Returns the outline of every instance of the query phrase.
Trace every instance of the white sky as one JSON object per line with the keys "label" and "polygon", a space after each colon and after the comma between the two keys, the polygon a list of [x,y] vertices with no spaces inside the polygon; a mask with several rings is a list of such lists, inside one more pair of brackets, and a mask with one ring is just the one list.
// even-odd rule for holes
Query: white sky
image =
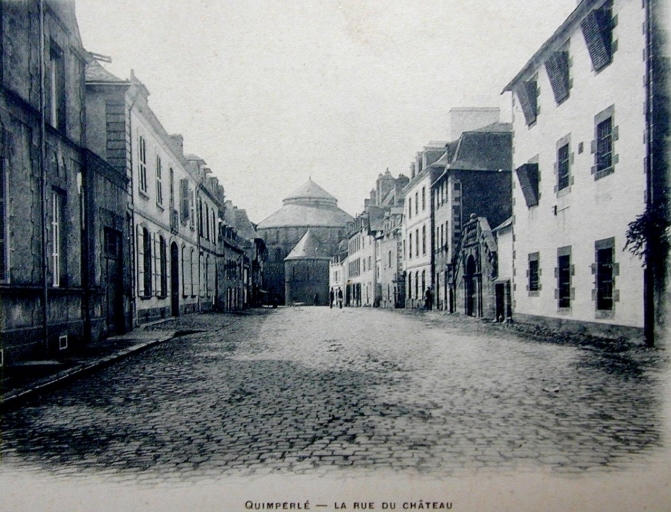
{"label": "white sky", "polygon": [[128,78],[131,67],[150,90],[150,105],[169,133],[183,133],[186,151],[203,156],[223,184],[228,198],[247,211],[256,223],[281,206],[281,199],[310,176],[339,199],[339,205],[351,214],[359,212],[379,172],[406,173],[415,154],[427,141],[447,138],[447,113],[451,107],[508,105],[499,92],[574,8],[577,0],[386,0],[292,1],[231,0],[77,0],[77,13],[83,41],[88,50],[111,56],[114,62],[106,67],[121,78]]}

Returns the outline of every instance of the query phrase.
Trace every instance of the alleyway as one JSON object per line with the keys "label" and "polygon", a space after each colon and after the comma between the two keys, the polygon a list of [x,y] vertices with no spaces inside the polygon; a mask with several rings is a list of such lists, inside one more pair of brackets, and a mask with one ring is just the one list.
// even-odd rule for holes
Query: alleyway
{"label": "alleyway", "polygon": [[436,475],[454,475],[473,470],[520,470],[542,468],[563,472],[606,471],[642,463],[659,452],[662,441],[662,365],[660,353],[641,349],[611,352],[525,340],[470,319],[444,320],[437,315],[417,315],[369,309],[332,310],[312,307],[254,311],[239,315],[202,315],[185,317],[167,326],[196,331],[154,347],[6,413],[0,418],[2,471],[16,467],[44,469],[68,475],[92,472],[142,480],[197,477],[203,475],[328,472],[380,469]]}

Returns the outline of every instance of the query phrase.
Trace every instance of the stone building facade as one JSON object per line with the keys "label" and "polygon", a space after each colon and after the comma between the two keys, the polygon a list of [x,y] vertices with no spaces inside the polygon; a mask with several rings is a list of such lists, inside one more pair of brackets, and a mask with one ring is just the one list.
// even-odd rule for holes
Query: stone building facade
{"label": "stone building facade", "polygon": [[122,80],[108,72],[97,61],[90,61],[86,69],[87,105],[87,139],[90,148],[130,179],[130,223],[134,233],[129,242],[132,283],[130,299],[133,313],[132,326],[165,317],[211,309],[216,297],[216,255],[218,223],[223,207],[223,188],[210,173],[203,160],[195,155],[184,155],[182,136],[169,135],[148,104],[149,92],[132,71],[130,80]]}
{"label": "stone building facade", "polygon": [[[2,2],[0,41],[1,74],[0,109],[0,297],[0,364],[10,364],[14,360],[65,350],[81,343],[89,337],[91,309],[87,306],[87,269],[83,264],[83,253],[86,249],[83,212],[86,208],[82,188],[86,176],[85,131],[85,90],[83,76],[87,55],[82,45],[76,21],[73,2],[47,0],[43,2]],[[112,205],[114,211],[124,210],[122,205]]]}
{"label": "stone building facade", "polygon": [[514,318],[518,321],[540,323],[551,327],[611,336],[653,337],[660,320],[656,298],[663,289],[667,255],[652,236],[648,240],[650,250],[642,261],[626,249],[628,224],[658,208],[668,216],[668,163],[664,157],[664,117],[669,111],[661,60],[658,54],[659,28],[653,11],[661,9],[662,1],[583,0],[504,89],[513,92],[514,162],[513,213],[514,246],[513,273]]}
{"label": "stone building facade", "polygon": [[285,259],[285,295],[287,304],[329,305],[329,263],[331,258],[320,241],[309,228],[299,242]]}
{"label": "stone building facade", "polygon": [[263,270],[263,282],[269,296],[269,300],[275,300],[280,304],[284,303],[285,288],[284,260],[309,228],[322,245],[325,253],[332,256],[336,253],[339,241],[344,237],[346,224],[353,220],[351,216],[338,207],[336,199],[313,181],[309,179],[305,184],[283,199],[283,206],[258,224],[258,233],[265,242],[268,252],[268,257]]}

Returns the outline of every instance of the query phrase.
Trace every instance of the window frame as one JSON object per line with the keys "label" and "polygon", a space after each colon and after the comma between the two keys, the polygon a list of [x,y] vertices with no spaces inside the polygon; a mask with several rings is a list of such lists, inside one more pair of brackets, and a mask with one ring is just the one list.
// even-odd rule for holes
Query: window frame
{"label": "window frame", "polygon": [[147,163],[146,140],[143,135],[138,135],[138,172],[139,176],[138,185],[140,194],[148,198],[147,170]]}

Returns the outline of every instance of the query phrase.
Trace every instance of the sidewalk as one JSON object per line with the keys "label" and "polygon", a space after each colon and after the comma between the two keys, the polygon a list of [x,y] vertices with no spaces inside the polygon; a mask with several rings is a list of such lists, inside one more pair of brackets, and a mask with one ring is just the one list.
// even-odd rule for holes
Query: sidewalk
{"label": "sidewalk", "polygon": [[123,335],[114,336],[86,346],[61,358],[46,360],[25,361],[13,366],[4,368],[0,380],[0,409],[16,405],[37,393],[108,365],[129,355],[174,338],[180,332],[163,328],[159,325],[147,325]]}

